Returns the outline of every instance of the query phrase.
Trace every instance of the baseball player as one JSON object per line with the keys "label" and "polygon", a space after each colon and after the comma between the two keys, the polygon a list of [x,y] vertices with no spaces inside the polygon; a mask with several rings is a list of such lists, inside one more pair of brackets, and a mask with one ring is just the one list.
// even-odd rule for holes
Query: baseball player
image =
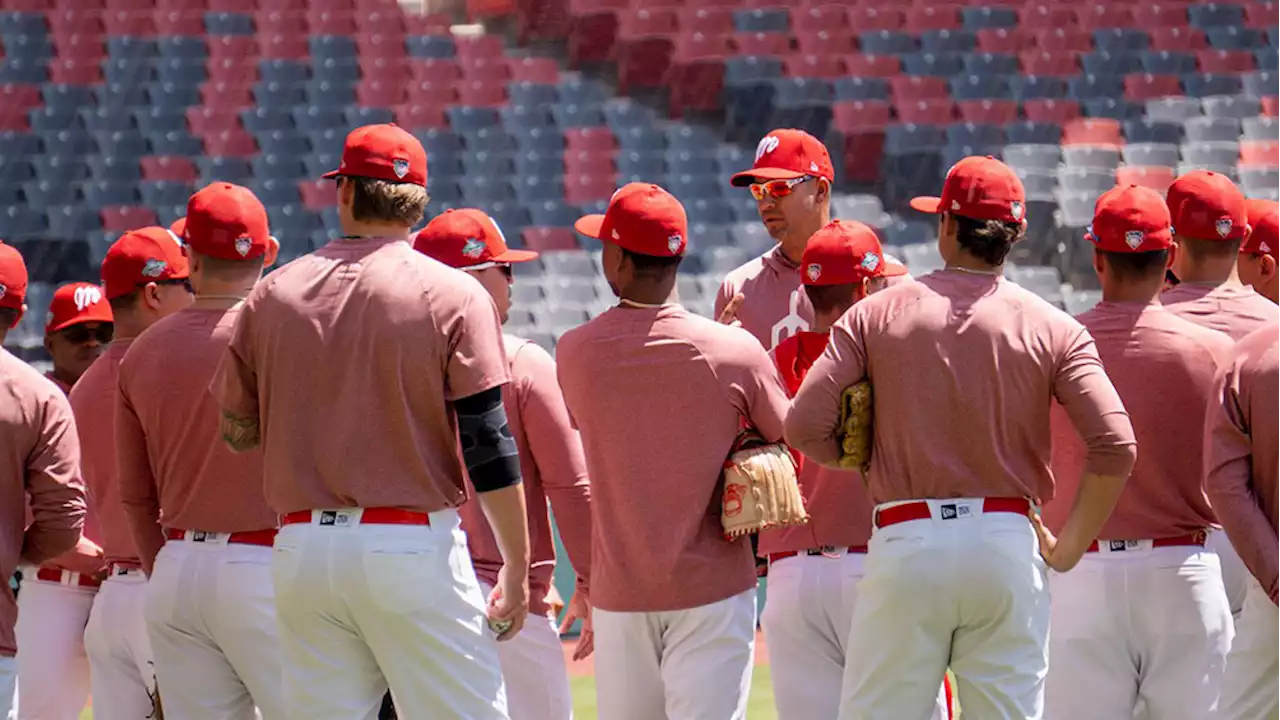
{"label": "baseball player", "polygon": [[[1259,327],[1280,321],[1280,307],[1242,283],[1238,271],[1239,250],[1249,235],[1247,202],[1240,190],[1224,175],[1198,169],[1180,177],[1170,186],[1167,198],[1178,248],[1173,269],[1181,283],[1161,294],[1161,302],[1174,313],[1194,323],[1226,334],[1238,341]],[[1241,612],[1247,589],[1247,572],[1225,534],[1216,529],[1210,535],[1208,547],[1219,554],[1233,616]]]}
{"label": "baseball player", "polygon": [[[512,720],[564,720],[572,717],[572,701],[565,658],[548,598],[555,566],[555,545],[547,508],[549,499],[562,537],[579,580],[565,625],[566,631],[578,617],[585,620],[575,659],[590,654],[591,638],[587,583],[590,576],[591,528],[590,490],[580,439],[570,423],[556,378],[555,361],[542,348],[526,340],[506,334],[504,343],[512,381],[504,386],[503,404],[519,451],[531,544],[530,617],[520,635],[498,647]],[[505,324],[511,304],[512,265],[537,259],[537,252],[509,249],[498,225],[479,209],[449,210],[433,219],[415,238],[415,249],[449,266],[467,271],[489,292]],[[460,510],[473,564],[486,593],[495,588],[503,560],[478,503],[468,502]]]}
{"label": "baseball player", "polygon": [[94,601],[83,639],[90,664],[91,692],[96,720],[131,720],[154,713],[155,671],[144,618],[145,576],[124,510],[117,471],[115,419],[120,361],[136,337],[161,319],[186,307],[192,301],[187,263],[178,240],[165,228],[147,227],[126,233],[109,248],[101,267],[104,292],[114,314],[114,334],[112,342],[75,385],[69,398],[77,420],[87,492],[108,568],[107,576]]}
{"label": "baseball player", "polygon": [[[336,177],[343,237],[279,269],[257,284],[246,302],[212,386],[221,406],[220,434],[236,450],[263,446],[266,503],[282,517],[272,562],[288,718],[344,720],[375,715],[389,686],[400,713],[410,718],[437,715],[485,720],[508,717],[494,635],[505,641],[519,632],[527,611],[529,552],[519,458],[502,403],[502,386],[510,380],[497,311],[480,283],[412,250],[408,235],[426,208],[426,153],[417,139],[395,125],[369,125],[349,133]],[[466,500],[464,463],[504,560],[487,611],[455,509]]]}
{"label": "baseball player", "polygon": [[[802,464],[799,479],[810,518],[808,525],[767,530],[760,533],[759,552],[769,563],[768,598],[761,619],[766,638],[776,707],[779,718],[814,719],[837,717],[846,654],[857,651],[845,646],[870,533],[871,505],[859,473],[833,469],[811,462]],[[811,236],[803,252],[799,275],[814,314],[814,331],[801,330],[781,341],[771,354],[789,393],[795,393],[808,370],[826,348],[830,326],[854,304],[893,279],[909,279],[906,268],[886,256],[874,231],[860,222],[834,221]],[[946,718],[948,702],[944,691],[935,718]]]}
{"label": "baseball player", "polygon": [[820,141],[802,130],[777,128],[759,141],[752,169],[732,175],[731,184],[735,187],[748,187],[757,203],[761,219],[770,235],[778,244],[772,249],[729,273],[723,282],[714,304],[715,314],[724,321],[735,319],[767,349],[772,349],[785,338],[811,327],[814,311],[800,285],[799,265],[804,248],[811,235],[830,222],[830,201],[834,171],[828,151]]}
{"label": "baseball player", "polygon": [[166,713],[175,718],[254,718],[255,705],[266,720],[285,717],[270,568],[277,518],[264,501],[261,452],[233,454],[217,436],[218,409],[207,388],[230,339],[243,300],[275,253],[264,206],[248,189],[227,183],[214,183],[191,196],[184,230],[194,303],[159,321],[133,343],[119,365],[119,390],[115,420],[120,496],[144,572],[149,576],[146,593],[146,621]]}
{"label": "baseball player", "polygon": [[769,441],[780,440],[786,393],[763,347],[745,331],[695,316],[680,306],[676,292],[677,268],[687,247],[687,218],[681,203],[658,186],[633,182],[616,191],[604,215],[588,215],[575,224],[578,233],[604,241],[603,272],[621,303],[561,337],[557,349],[557,373],[569,412],[581,432],[591,482],[594,523],[591,598],[595,636],[597,696],[600,716],[616,719],[674,717],[712,720],[744,717],[754,654],[756,575],[748,540],[725,540],[720,520],[721,471],[744,420]]}
{"label": "baseball player", "polygon": [[[0,467],[5,481],[0,486],[0,523],[3,527],[3,540],[0,544],[0,575],[11,578],[20,561],[37,566],[74,549],[81,534],[85,513],[85,494],[80,475],[79,446],[74,419],[64,393],[27,364],[0,346],[0,388],[6,399],[0,406]],[[0,344],[26,311],[25,298],[28,282],[26,266],[19,251],[0,242]],[[18,610],[12,590],[7,584],[0,592],[0,717],[13,718],[17,677],[15,626]]]}
{"label": "baseball player", "polygon": [[[1162,308],[1158,300],[1173,245],[1168,208],[1159,192],[1134,186],[1121,186],[1101,195],[1086,239],[1094,244],[1094,267],[1102,284],[1103,302],[1076,318],[1092,335],[1106,371],[1129,412],[1141,453],[1114,511],[1073,572],[1052,575],[1050,666],[1046,692],[1046,718],[1130,718],[1140,701],[1151,718],[1204,720],[1216,706],[1233,629],[1218,557],[1204,548],[1208,529],[1216,522],[1204,490],[1203,438],[1206,424],[1205,408],[1220,364],[1229,360],[1232,343],[1225,335],[1195,325]],[[1063,532],[1085,457],[1085,447],[1062,408],[1053,408],[1053,473],[1060,483],[1058,496],[1044,508],[1045,524],[1055,533]]]}
{"label": "baseball player", "polygon": [[[14,632],[22,650],[17,656],[21,702],[17,717],[24,720],[77,718],[89,696],[89,669],[83,638],[92,603],[105,570],[102,550],[91,538],[98,537],[93,518],[86,515],[83,535],[74,550],[37,567],[24,568],[23,592],[18,596],[19,618]],[[57,289],[50,305],[46,327],[45,346],[52,356],[54,367],[45,376],[67,393],[112,338],[112,313],[100,287],[87,283],[71,283]]]}
{"label": "baseball player", "polygon": [[[832,326],[830,342],[798,390],[785,424],[788,442],[813,461],[836,467],[842,452],[837,438],[842,391],[864,379],[874,392],[874,447],[867,481],[874,508],[872,533],[851,625],[839,717],[848,720],[867,718],[928,718],[948,664],[956,676],[959,702],[964,714],[985,719],[1041,717],[1047,660],[1049,605],[1046,565],[1063,572],[1076,564],[1110,513],[1134,462],[1134,437],[1123,406],[1101,365],[1089,333],[1074,320],[1001,276],[1005,256],[1025,231],[1025,196],[1018,175],[998,160],[972,156],[957,163],[946,176],[941,197],[915,198],[913,208],[939,215],[939,246],[946,268],[863,299]],[[1049,398],[1057,397],[1087,441],[1087,462],[1071,518],[1057,539],[1041,528],[1032,511],[1039,498],[1052,498],[1054,480],[1049,468]]]}
{"label": "baseball player", "polygon": [[1277,548],[1277,479],[1280,475],[1280,454],[1277,449],[1280,384],[1280,327],[1274,324],[1256,330],[1235,346],[1233,358],[1210,400],[1209,431],[1206,436],[1209,498],[1250,574],[1246,601],[1237,625],[1238,632],[1229,654],[1218,717],[1227,720],[1276,719],[1280,714],[1276,680],[1280,667],[1277,657],[1277,577],[1280,566]]}
{"label": "baseball player", "polygon": [[1280,257],[1280,238],[1277,226],[1280,220],[1277,216],[1280,211],[1280,203],[1268,200],[1251,199],[1247,201],[1249,222],[1252,230],[1249,236],[1241,245],[1237,263],[1237,269],[1242,283],[1253,287],[1255,291],[1275,303],[1280,302],[1280,268],[1276,265]]}

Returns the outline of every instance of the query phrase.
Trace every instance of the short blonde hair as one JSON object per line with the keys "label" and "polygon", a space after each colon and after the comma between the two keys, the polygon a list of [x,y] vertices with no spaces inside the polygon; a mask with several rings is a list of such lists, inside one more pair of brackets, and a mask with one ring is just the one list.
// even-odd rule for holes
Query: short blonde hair
{"label": "short blonde hair", "polygon": [[411,227],[417,225],[424,216],[427,203],[429,198],[425,187],[410,183],[395,183],[377,179],[362,177],[344,177],[345,181],[353,184],[352,218],[358,221],[366,221],[400,223]]}

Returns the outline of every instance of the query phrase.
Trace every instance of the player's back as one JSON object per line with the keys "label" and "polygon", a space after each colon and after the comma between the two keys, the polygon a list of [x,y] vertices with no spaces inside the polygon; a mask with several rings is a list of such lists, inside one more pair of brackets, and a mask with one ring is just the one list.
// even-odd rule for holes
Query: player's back
{"label": "player's back", "polygon": [[606,609],[618,611],[672,610],[699,606],[727,598],[755,584],[754,565],[747,540],[725,541],[719,517],[722,467],[745,418],[750,418],[768,440],[781,438],[786,396],[762,346],[743,330],[720,325],[675,305],[658,308],[616,307],[563,336],[558,347],[558,375],[570,413],[579,427],[592,483],[593,535],[593,602]]}
{"label": "player's back", "polygon": [[[415,251],[403,240],[370,238],[335,241],[269,275],[254,289],[242,320],[248,352],[254,353],[269,504],[278,512],[330,507],[400,507],[428,512],[459,505],[466,496],[450,402],[507,382],[506,362],[488,362],[487,354],[501,353],[500,322],[492,302],[477,281]],[[477,323],[492,324],[492,347],[471,340]]]}
{"label": "player's back", "polygon": [[101,354],[75,384],[69,397],[76,421],[81,448],[81,462],[92,515],[107,562],[136,561],[136,548],[120,499],[115,438],[115,417],[118,388],[119,365],[134,339],[115,339]]}
{"label": "player's back", "polygon": [[1217,286],[1195,283],[1183,283],[1162,293],[1159,301],[1173,313],[1200,326],[1223,333],[1238,341],[1259,328],[1280,321],[1280,307],[1249,287],[1236,283],[1229,283]]}

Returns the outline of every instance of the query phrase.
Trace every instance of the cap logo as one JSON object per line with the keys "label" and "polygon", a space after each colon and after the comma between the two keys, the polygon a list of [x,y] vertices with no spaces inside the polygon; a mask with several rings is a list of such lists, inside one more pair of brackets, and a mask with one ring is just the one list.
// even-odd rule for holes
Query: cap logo
{"label": "cap logo", "polygon": [[141,274],[145,277],[156,278],[161,276],[168,267],[166,262],[158,259],[148,259],[141,270]]}
{"label": "cap logo", "polygon": [[1270,245],[1264,241],[1265,242],[1260,242],[1259,246],[1259,250],[1263,253],[1270,254],[1272,249],[1268,246]]}
{"label": "cap logo", "polygon": [[476,259],[482,256],[485,249],[485,244],[475,238],[468,238],[464,244],[461,253],[468,258]]}
{"label": "cap logo", "polygon": [[1145,235],[1141,230],[1130,230],[1125,232],[1125,243],[1133,250],[1137,250],[1143,243]]}
{"label": "cap logo", "polygon": [[821,275],[822,269],[820,264],[816,263],[810,263],[806,269],[806,274],[811,282],[816,282]]}
{"label": "cap logo", "polygon": [[772,152],[778,148],[780,141],[776,136],[768,135],[761,139],[757,147],[755,155],[755,162],[759,162],[762,157]]}
{"label": "cap logo", "polygon": [[246,257],[252,246],[252,239],[247,236],[241,236],[234,241],[234,247],[241,257]]}
{"label": "cap logo", "polygon": [[678,234],[674,234],[668,237],[668,247],[670,252],[674,253],[678,252],[683,242],[683,237]]}
{"label": "cap logo", "polygon": [[1233,223],[1230,218],[1223,218],[1216,221],[1215,228],[1220,237],[1225,239],[1232,232]]}
{"label": "cap logo", "polygon": [[73,298],[78,311],[83,311],[90,306],[99,302],[102,298],[101,291],[95,286],[83,286],[75,288]]}
{"label": "cap logo", "polygon": [[392,165],[394,172],[398,178],[403,179],[408,173],[410,168],[409,161],[402,159],[394,159]]}
{"label": "cap logo", "polygon": [[0,284],[0,300],[7,294],[7,288],[4,284]]}
{"label": "cap logo", "polygon": [[611,235],[613,240],[618,241],[616,240],[621,240],[620,234],[618,232],[615,227],[615,229],[612,229]]}
{"label": "cap logo", "polygon": [[1010,213],[1014,220],[1021,220],[1024,213],[1024,207],[1022,202],[1018,201],[1012,201],[1010,205]]}
{"label": "cap logo", "polygon": [[820,169],[816,162],[811,161],[809,168],[811,172],[817,173],[820,172]]}
{"label": "cap logo", "polygon": [[960,203],[956,200],[953,199],[951,206],[951,211],[960,211],[961,207]]}
{"label": "cap logo", "polygon": [[879,254],[872,252],[868,252],[863,258],[860,265],[863,269],[869,272],[874,272],[880,265],[881,260]]}

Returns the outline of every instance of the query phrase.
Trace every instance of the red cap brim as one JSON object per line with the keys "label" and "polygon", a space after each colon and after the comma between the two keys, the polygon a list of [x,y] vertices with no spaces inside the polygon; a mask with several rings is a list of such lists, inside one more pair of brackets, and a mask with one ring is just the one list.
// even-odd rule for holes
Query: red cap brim
{"label": "red cap brim", "polygon": [[789,180],[807,176],[806,174],[790,170],[777,168],[754,168],[749,170],[738,172],[731,177],[731,185],[735,187],[743,187],[753,184],[757,179],[766,181],[773,180]]}
{"label": "red cap brim", "polygon": [[912,199],[909,204],[911,208],[924,213],[936,214],[940,213],[941,197],[925,196],[920,196]]}
{"label": "red cap brim", "polygon": [[574,227],[576,231],[585,236],[597,239],[600,239],[601,230],[605,215],[601,214],[591,214],[582,217],[574,223]]}
{"label": "red cap brim", "polygon": [[326,179],[330,179],[338,177],[341,174],[339,170],[335,170],[322,174],[320,178]]}
{"label": "red cap brim", "polygon": [[509,249],[504,252],[493,257],[492,261],[496,262],[511,263],[518,263],[530,261],[535,259],[539,256],[539,252],[526,250]]}

